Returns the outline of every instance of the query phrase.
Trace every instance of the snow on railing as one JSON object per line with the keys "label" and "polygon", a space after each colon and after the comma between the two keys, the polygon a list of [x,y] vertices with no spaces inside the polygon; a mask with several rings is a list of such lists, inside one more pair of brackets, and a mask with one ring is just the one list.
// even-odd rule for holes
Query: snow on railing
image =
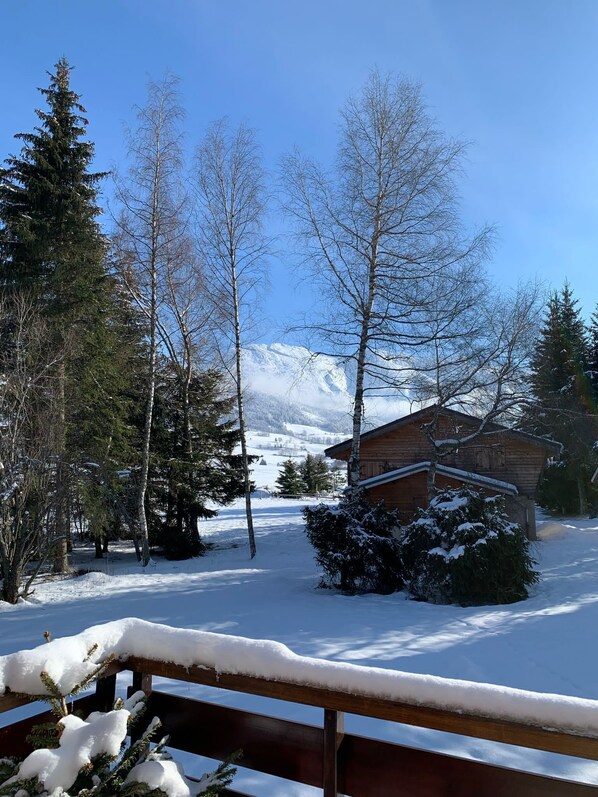
{"label": "snow on railing", "polygon": [[[6,691],[35,694],[40,694],[40,673],[45,670],[65,694],[112,652],[122,660],[131,657],[145,658],[187,667],[198,666],[213,670],[220,674],[250,676],[367,697],[396,701],[417,706],[440,709],[598,738],[598,701],[445,678],[429,675],[416,674],[300,656],[278,642],[176,628],[132,618],[128,618],[92,627],[75,636],[55,639],[36,648],[0,657],[0,695]],[[90,660],[83,661],[92,645],[98,645]]]}

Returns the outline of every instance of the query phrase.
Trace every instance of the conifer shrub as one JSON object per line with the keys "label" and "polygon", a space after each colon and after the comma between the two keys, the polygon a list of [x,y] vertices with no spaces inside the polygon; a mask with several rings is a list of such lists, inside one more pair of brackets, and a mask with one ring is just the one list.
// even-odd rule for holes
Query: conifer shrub
{"label": "conifer shrub", "polygon": [[276,484],[279,496],[284,497],[296,497],[305,493],[307,488],[302,476],[300,466],[291,459],[287,459],[282,464],[282,468],[276,480]]}
{"label": "conifer shrub", "polygon": [[525,599],[528,595],[527,588],[538,581],[538,574],[533,570],[534,561],[530,554],[529,543],[520,526],[510,521],[506,515],[504,500],[501,496],[488,497],[469,487],[443,490],[433,498],[428,508],[419,511],[419,516],[401,531],[401,551],[406,589],[417,599],[440,604],[454,603],[462,605],[506,604]]}
{"label": "conifer shrub", "polygon": [[316,552],[316,560],[324,572],[321,586],[337,588],[346,593],[369,592],[389,594],[402,588],[402,571],[399,545],[392,532],[400,526],[397,512],[386,510],[382,502],[374,506],[369,502],[364,490],[355,490],[343,497],[337,505],[321,504],[303,509],[307,536]]}

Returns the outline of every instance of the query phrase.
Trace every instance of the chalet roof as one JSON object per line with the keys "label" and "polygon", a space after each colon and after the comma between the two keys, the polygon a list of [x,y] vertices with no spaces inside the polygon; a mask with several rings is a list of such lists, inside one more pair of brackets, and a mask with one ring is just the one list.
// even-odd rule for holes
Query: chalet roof
{"label": "chalet roof", "polygon": [[[558,442],[522,431],[511,429],[495,422],[486,423],[484,434],[500,432],[507,437],[516,439],[537,446],[543,447],[554,455],[560,455],[563,446]],[[432,405],[378,427],[362,434],[360,438],[362,442],[369,440],[404,426],[423,421],[428,414],[436,408]],[[481,422],[481,418],[444,407],[438,411],[441,415],[465,422]],[[325,455],[333,459],[350,448],[352,440],[348,439],[325,449]]]}
{"label": "chalet roof", "polygon": [[[436,464],[436,473],[467,483],[490,488],[497,491],[511,495],[518,495],[518,488],[511,483],[491,478],[477,473],[443,465]],[[423,461],[418,463],[393,470],[365,480],[360,481],[359,486],[365,488],[370,488],[398,480],[417,473],[428,471],[431,465],[431,461]]]}

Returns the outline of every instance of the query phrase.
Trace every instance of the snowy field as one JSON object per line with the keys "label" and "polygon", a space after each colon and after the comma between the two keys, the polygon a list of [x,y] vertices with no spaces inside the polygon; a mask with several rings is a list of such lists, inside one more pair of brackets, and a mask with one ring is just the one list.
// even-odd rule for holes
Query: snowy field
{"label": "snowy field", "polygon": [[[252,478],[258,491],[276,492],[276,481],[282,469],[283,462],[290,459],[299,465],[308,454],[321,455],[324,448],[346,439],[346,435],[322,432],[319,428],[296,424],[286,424],[287,433],[278,433],[249,431],[247,440],[249,453],[258,458],[252,468]],[[328,460],[329,467],[333,460]]]}
{"label": "snowy field", "polygon": [[[57,637],[76,633],[91,625],[131,616],[182,627],[280,641],[298,654],[412,672],[598,699],[595,630],[598,626],[598,520],[540,523],[541,541],[534,546],[542,575],[529,600],[511,606],[466,608],[428,605],[407,600],[405,595],[345,597],[317,588],[319,576],[302,529],[301,508],[306,502],[268,498],[254,501],[258,555],[249,561],[241,503],[223,510],[218,518],[202,523],[202,534],[214,547],[206,557],[188,562],[159,562],[144,574],[126,547],[116,548],[105,561],[94,561],[91,549],[80,554],[77,565],[95,571],[77,578],[40,582],[30,602],[13,607],[0,603],[0,655],[39,644],[47,628]],[[511,766],[598,783],[598,764],[355,717],[347,717],[347,730]],[[319,724],[321,711],[232,693],[221,693],[220,699],[232,705]],[[268,797],[296,797],[317,794],[316,790],[263,779],[257,773],[239,772],[235,787]],[[181,694],[205,697],[211,690],[185,683],[178,688]]]}

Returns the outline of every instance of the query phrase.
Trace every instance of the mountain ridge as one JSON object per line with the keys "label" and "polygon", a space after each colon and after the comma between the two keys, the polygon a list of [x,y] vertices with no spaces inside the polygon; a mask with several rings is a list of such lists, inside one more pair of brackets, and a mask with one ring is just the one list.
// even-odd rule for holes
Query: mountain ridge
{"label": "mountain ridge", "polygon": [[[352,387],[348,375],[336,358],[329,355],[316,354],[305,347],[282,343],[260,344],[247,345],[243,350],[243,367],[245,382],[246,421],[249,428],[266,432],[286,432],[289,424],[312,426],[329,433],[350,435],[352,426],[351,410],[353,401]],[[370,428],[409,412],[406,402],[389,399],[366,399],[366,425]]]}

